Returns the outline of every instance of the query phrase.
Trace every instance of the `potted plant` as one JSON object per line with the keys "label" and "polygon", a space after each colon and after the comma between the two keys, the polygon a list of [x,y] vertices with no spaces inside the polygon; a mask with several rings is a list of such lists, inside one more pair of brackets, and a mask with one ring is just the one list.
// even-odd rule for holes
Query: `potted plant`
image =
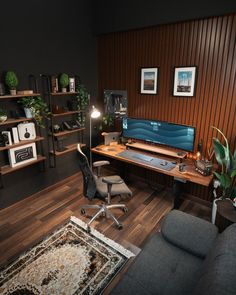
{"label": "potted plant", "polygon": [[16,95],[16,89],[18,85],[18,79],[15,73],[16,72],[10,71],[9,71],[6,73],[5,82],[8,87],[10,91],[11,96],[12,95]]}
{"label": "potted plant", "polygon": [[60,75],[59,82],[61,87],[61,91],[63,92],[67,92],[67,91],[66,87],[67,88],[69,84],[69,76],[66,74],[64,73]]}
{"label": "potted plant", "polygon": [[0,122],[5,122],[7,119],[7,114],[6,110],[0,108]]}
{"label": "potted plant", "polygon": [[34,97],[28,96],[30,97],[23,97],[18,101],[23,107],[27,118],[34,118],[36,122],[39,126],[44,128],[45,127],[43,123],[43,118],[48,118],[50,113],[48,109],[48,107],[44,100],[39,96]]}
{"label": "potted plant", "polygon": [[232,202],[236,197],[236,149],[233,155],[230,150],[228,141],[222,131],[217,128],[213,126],[212,128],[216,130],[221,135],[223,139],[223,144],[219,139],[215,137],[213,139],[214,151],[216,160],[220,167],[220,171],[215,171],[214,174],[217,180],[214,185],[216,191],[217,183],[221,189],[219,198],[214,191],[215,200],[213,202],[213,216],[212,220],[215,221],[216,207],[216,201],[223,199],[230,199]]}

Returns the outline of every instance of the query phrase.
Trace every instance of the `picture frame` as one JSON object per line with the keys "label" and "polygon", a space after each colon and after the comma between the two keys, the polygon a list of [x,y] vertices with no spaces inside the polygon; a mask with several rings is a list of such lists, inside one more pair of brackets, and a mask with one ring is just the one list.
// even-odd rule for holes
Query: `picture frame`
{"label": "picture frame", "polygon": [[195,66],[192,66],[188,67],[175,67],[174,70],[174,81],[173,92],[173,96],[187,97],[191,97],[195,95],[196,74],[197,68],[196,66]]}
{"label": "picture frame", "polygon": [[159,68],[157,67],[152,67],[148,68],[141,68],[141,88],[140,93],[143,94],[157,94],[157,88],[158,78]]}
{"label": "picture frame", "polygon": [[10,166],[13,167],[19,166],[35,160],[37,160],[36,144],[35,143],[32,143],[24,145],[9,149],[8,153]]}

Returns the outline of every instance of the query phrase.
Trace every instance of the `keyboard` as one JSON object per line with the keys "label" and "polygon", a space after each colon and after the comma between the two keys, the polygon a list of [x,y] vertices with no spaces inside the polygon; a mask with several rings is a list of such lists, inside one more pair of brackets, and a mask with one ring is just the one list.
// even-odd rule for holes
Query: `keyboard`
{"label": "keyboard", "polygon": [[153,157],[142,154],[135,153],[133,156],[133,158],[138,159],[149,162],[153,160]]}
{"label": "keyboard", "polygon": [[147,161],[149,166],[157,168],[168,171],[172,170],[176,165],[177,164],[175,161],[171,161],[165,160],[159,158],[146,155],[141,153],[135,152],[131,150],[126,150],[122,152],[117,154],[119,156],[126,159],[133,160],[139,163],[142,163],[147,164]]}

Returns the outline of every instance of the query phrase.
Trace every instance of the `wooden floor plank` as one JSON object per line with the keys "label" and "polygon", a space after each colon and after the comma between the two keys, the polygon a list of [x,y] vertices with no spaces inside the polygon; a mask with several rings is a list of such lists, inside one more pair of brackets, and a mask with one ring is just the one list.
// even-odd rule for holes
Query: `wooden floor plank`
{"label": "wooden floor plank", "polygon": [[[81,172],[77,174],[27,198],[11,206],[0,211],[0,266],[10,262],[14,258],[34,245],[55,230],[68,220],[71,216],[75,216],[86,222],[90,219],[95,212],[89,209],[86,215],[81,215],[80,209],[83,204],[100,204],[102,200],[94,200],[91,202],[83,196],[83,184]],[[96,220],[92,225],[96,229],[125,247],[137,254],[141,249],[149,237],[160,229],[160,222],[165,215],[170,211],[173,205],[173,199],[169,191],[165,190],[158,192],[153,190],[148,184],[134,181],[128,184],[133,193],[133,197],[126,197],[122,199],[116,197],[112,199],[112,203],[120,202],[126,204],[128,208],[128,213],[124,214],[123,210],[115,209],[113,212],[118,219],[123,225],[123,229],[119,231],[111,220],[107,220],[103,217]],[[205,219],[210,220],[210,208],[200,205],[189,200],[185,200],[180,209],[191,214]],[[121,273],[116,279],[120,279]]]}

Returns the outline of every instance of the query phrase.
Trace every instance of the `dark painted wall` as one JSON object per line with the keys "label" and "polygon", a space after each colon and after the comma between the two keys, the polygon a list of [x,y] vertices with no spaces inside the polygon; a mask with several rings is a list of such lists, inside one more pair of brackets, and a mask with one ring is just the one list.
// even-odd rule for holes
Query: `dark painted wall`
{"label": "dark painted wall", "polygon": [[139,28],[180,21],[200,18],[225,14],[229,13],[236,12],[236,0],[207,0],[209,1],[201,0],[195,1],[183,0],[179,1],[173,0],[167,0],[163,1],[157,0],[121,0],[117,1],[103,0],[98,1],[93,1],[94,15],[94,29],[95,33],[100,34],[118,31],[122,31]]}
{"label": "dark painted wall", "polygon": [[[55,73],[65,72],[69,74],[78,74],[85,85],[91,94],[92,98],[95,97],[97,84],[96,69],[96,41],[92,33],[91,6],[91,2],[87,0],[50,1],[40,0],[24,0],[20,1],[4,1],[1,5],[0,28],[0,36],[1,40],[0,44],[0,75],[5,71],[11,69],[17,73],[20,83],[19,88],[23,89],[27,89],[27,75],[31,73],[37,76],[41,73],[46,73],[50,74]],[[6,207],[10,204],[27,196],[78,171],[78,166],[76,156],[76,152],[74,152],[58,158],[57,168],[47,168],[46,172],[39,172],[39,166],[35,165],[4,176],[4,188],[0,190],[0,208]],[[5,105],[6,101],[0,101],[0,108]],[[14,102],[7,102],[10,104]]]}

